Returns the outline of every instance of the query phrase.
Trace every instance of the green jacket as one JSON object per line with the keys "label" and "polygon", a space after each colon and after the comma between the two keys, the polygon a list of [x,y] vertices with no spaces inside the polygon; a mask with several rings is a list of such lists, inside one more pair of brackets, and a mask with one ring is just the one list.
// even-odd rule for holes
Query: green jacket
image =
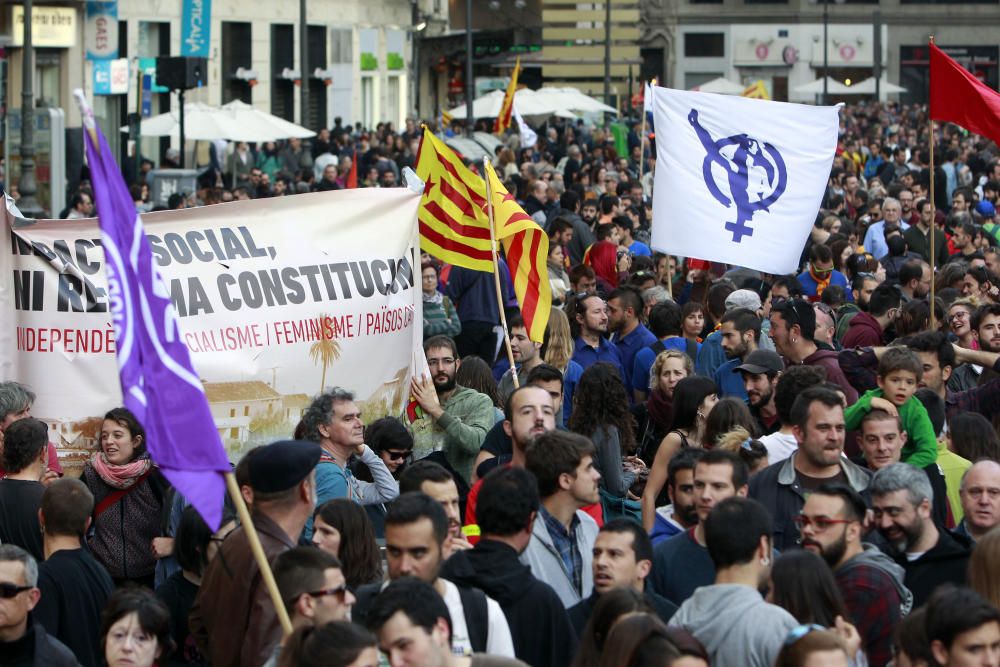
{"label": "green jacket", "polygon": [[[907,440],[901,451],[901,461],[922,469],[935,462],[938,456],[937,441],[932,424],[922,403],[912,395],[902,406],[897,406],[902,427],[907,433]],[[871,409],[871,400],[876,397],[885,397],[881,389],[874,389],[865,393],[852,405],[844,411],[846,430],[855,430],[860,427],[862,419]]]}
{"label": "green jacket", "polygon": [[836,314],[837,318],[837,322],[835,332],[835,340],[840,344],[849,327],[849,323],[857,313],[862,311],[855,303],[846,303],[838,309]]}
{"label": "green jacket", "polygon": [[443,451],[448,461],[466,480],[470,480],[474,462],[487,433],[495,424],[495,412],[493,403],[489,397],[472,389],[459,386],[448,400],[443,403],[443,413],[436,421],[425,415],[409,425],[414,440],[413,459],[418,460],[435,451]]}
{"label": "green jacket", "polygon": [[961,479],[967,469],[971,466],[971,462],[948,449],[946,440],[942,439],[938,444],[937,463],[944,476],[948,493],[948,499],[951,506],[952,514],[956,525],[961,522],[964,516],[964,512],[959,495]]}
{"label": "green jacket", "polygon": [[423,336],[425,340],[436,335],[446,335],[453,338],[461,334],[461,323],[456,310],[448,296],[443,296],[441,304],[429,303],[425,301],[423,305]]}

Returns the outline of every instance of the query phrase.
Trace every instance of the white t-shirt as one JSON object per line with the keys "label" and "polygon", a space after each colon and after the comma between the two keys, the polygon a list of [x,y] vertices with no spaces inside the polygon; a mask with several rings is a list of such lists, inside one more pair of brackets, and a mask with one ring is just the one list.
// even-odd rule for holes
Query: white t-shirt
{"label": "white t-shirt", "polygon": [[[471,656],[473,652],[465,619],[464,609],[459,591],[455,584],[445,579],[440,579],[445,588],[444,600],[449,610],[452,622],[452,649],[454,654],[462,656]],[[487,596],[488,628],[486,654],[515,658],[512,639],[507,621],[502,610],[497,602]]]}
{"label": "white t-shirt", "polygon": [[771,465],[786,459],[797,450],[798,444],[793,434],[784,434],[779,431],[762,437],[758,440],[764,445],[768,452],[768,464]]}

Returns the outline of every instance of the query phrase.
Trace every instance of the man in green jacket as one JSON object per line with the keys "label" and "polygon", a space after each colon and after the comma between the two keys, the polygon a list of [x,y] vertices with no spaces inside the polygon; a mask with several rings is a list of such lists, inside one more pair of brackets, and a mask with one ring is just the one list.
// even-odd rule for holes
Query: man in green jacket
{"label": "man in green jacket", "polygon": [[468,482],[471,477],[472,467],[486,434],[496,421],[494,406],[489,397],[477,391],[456,385],[456,374],[461,363],[454,341],[446,336],[434,336],[424,341],[424,351],[432,377],[413,377],[411,384],[411,392],[422,412],[409,426],[414,439],[413,456],[416,461],[435,451],[443,451],[448,463]]}

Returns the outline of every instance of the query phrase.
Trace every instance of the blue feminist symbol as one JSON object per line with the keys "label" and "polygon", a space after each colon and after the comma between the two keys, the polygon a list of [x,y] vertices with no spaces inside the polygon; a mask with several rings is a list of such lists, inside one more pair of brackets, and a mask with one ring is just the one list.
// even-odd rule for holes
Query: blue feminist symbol
{"label": "blue feminist symbol", "polygon": [[[735,204],[736,220],[725,224],[725,229],[733,233],[733,241],[740,243],[743,236],[752,236],[753,230],[748,224],[757,211],[766,211],[783,195],[787,181],[787,173],[783,158],[772,144],[760,141],[743,133],[715,140],[699,122],[697,110],[693,109],[689,112],[688,118],[706,152],[702,169],[706,186],[715,199],[728,208]],[[729,197],[721,191],[712,170],[713,164],[719,165],[727,173]],[[731,158],[722,152],[730,147],[734,147]]]}

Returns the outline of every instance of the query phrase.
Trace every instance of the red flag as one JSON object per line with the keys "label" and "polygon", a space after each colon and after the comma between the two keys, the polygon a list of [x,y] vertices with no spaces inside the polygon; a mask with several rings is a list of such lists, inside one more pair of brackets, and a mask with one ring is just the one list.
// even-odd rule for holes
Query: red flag
{"label": "red flag", "polygon": [[354,189],[358,188],[357,167],[357,155],[355,150],[353,154],[351,166],[345,185],[347,189]]}
{"label": "red flag", "polygon": [[930,43],[930,119],[957,123],[966,129],[1000,143],[1000,94],[979,80],[971,73],[937,47],[934,43]]}

